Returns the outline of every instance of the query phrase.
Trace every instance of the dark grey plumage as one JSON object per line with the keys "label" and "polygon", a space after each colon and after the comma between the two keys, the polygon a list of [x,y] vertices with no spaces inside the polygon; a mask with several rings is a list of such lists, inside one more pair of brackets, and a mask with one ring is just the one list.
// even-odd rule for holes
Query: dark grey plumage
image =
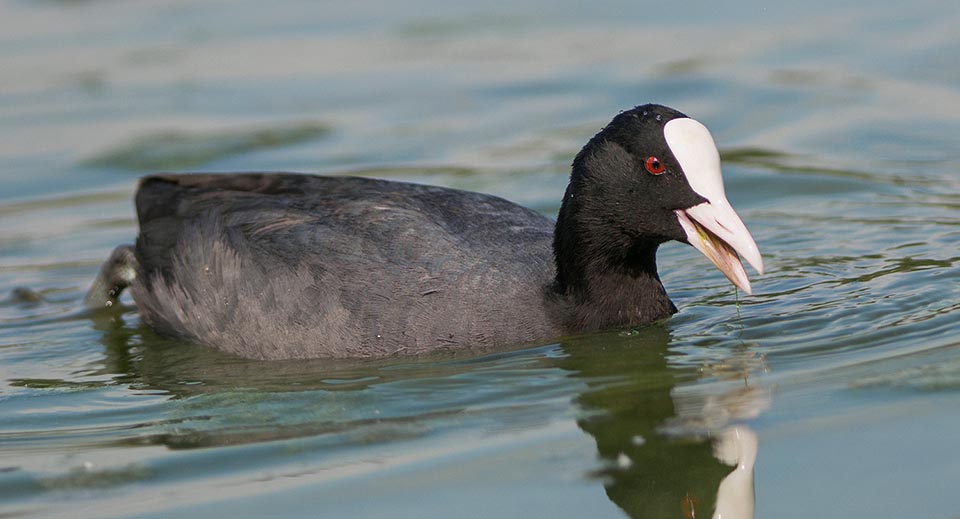
{"label": "dark grey plumage", "polygon": [[563,328],[551,314],[549,288],[554,276],[551,246],[553,222],[540,214],[495,197],[437,187],[367,179],[281,174],[249,174],[241,175],[163,175],[144,178],[136,197],[141,229],[135,250],[141,271],[131,288],[143,319],[158,332],[251,358],[349,357],[376,356],[517,343],[561,335]]}

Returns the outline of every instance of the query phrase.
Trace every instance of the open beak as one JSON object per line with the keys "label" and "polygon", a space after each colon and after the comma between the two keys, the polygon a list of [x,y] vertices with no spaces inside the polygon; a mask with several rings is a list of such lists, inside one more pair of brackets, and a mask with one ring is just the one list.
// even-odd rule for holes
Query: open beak
{"label": "open beak", "polygon": [[697,121],[687,118],[676,118],[665,124],[664,136],[668,145],[681,166],[691,189],[709,201],[681,210],[674,210],[689,242],[715,264],[734,285],[751,294],[751,286],[737,253],[748,261],[759,273],[763,274],[763,263],[756,244],[740,218],[730,205],[725,196],[720,165],[720,156],[709,130]]}
{"label": "open beak", "polygon": [[711,202],[705,202],[686,209],[674,211],[687,237],[688,242],[703,254],[735,285],[743,290],[748,294],[752,294],[751,285],[739,257],[738,253],[761,274],[763,273],[763,262],[756,244],[746,227],[726,199],[724,198]]}

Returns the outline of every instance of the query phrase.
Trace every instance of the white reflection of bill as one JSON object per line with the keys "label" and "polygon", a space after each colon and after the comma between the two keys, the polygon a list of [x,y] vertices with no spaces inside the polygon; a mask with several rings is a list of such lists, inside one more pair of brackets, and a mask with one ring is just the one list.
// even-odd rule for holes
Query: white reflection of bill
{"label": "white reflection of bill", "polygon": [[764,359],[747,351],[713,364],[703,372],[715,380],[708,382],[701,380],[694,383],[675,386],[671,392],[677,415],[659,428],[661,432],[677,437],[701,437],[705,435],[714,438],[713,455],[719,462],[735,467],[718,485],[714,519],[753,519],[755,505],[754,482],[754,467],[758,452],[758,436],[748,427],[738,422],[755,418],[770,406],[772,395],[771,387],[751,384],[751,375],[767,371]]}
{"label": "white reflection of bill", "polygon": [[754,465],[757,455],[758,443],[756,434],[746,426],[736,425],[725,429],[717,436],[714,451],[715,457],[725,464],[735,466],[734,470],[720,481],[713,519],[752,519],[754,515],[755,498],[754,491]]}

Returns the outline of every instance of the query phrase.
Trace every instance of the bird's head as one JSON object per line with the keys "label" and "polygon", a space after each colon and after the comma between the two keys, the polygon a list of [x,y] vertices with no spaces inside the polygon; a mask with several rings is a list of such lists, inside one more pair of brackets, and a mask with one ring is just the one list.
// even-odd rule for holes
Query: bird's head
{"label": "bird's head", "polygon": [[747,229],[726,198],[721,171],[719,152],[710,133],[704,125],[671,108],[658,105],[643,105],[619,114],[589,142],[575,158],[570,183],[561,210],[561,216],[577,220],[576,230],[558,229],[558,236],[565,231],[581,233],[575,241],[588,243],[594,254],[616,254],[613,250],[628,250],[641,244],[657,244],[670,240],[685,242],[695,247],[720,269],[733,284],[750,294],[751,286],[738,254],[762,274],[763,263],[757,246]]}

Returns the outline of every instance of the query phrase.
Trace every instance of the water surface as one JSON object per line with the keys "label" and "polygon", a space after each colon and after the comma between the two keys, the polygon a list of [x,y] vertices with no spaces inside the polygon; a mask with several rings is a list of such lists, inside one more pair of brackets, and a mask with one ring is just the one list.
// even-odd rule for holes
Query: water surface
{"label": "water surface", "polygon": [[[776,5],[751,1],[735,6],[621,2],[452,4],[433,0],[336,6],[312,2],[150,2],[0,0],[0,510],[4,517],[322,516],[339,517],[709,517],[721,479],[732,470],[714,452],[725,430],[749,430],[757,436],[756,517],[960,518],[954,491],[960,475],[960,288],[960,11],[947,2]],[[133,306],[92,314],[82,309],[83,293],[109,251],[137,234],[131,199],[137,176],[154,170],[284,170],[344,173],[427,182],[497,194],[553,215],[574,153],[618,111],[648,101],[673,106],[708,124],[722,150],[728,195],[762,249],[768,273],[753,278],[754,296],[739,293],[692,248],[673,243],[660,250],[660,275],[681,312],[663,323],[635,330],[616,330],[478,357],[401,358],[375,362],[253,362],[162,339],[143,326]]]}

